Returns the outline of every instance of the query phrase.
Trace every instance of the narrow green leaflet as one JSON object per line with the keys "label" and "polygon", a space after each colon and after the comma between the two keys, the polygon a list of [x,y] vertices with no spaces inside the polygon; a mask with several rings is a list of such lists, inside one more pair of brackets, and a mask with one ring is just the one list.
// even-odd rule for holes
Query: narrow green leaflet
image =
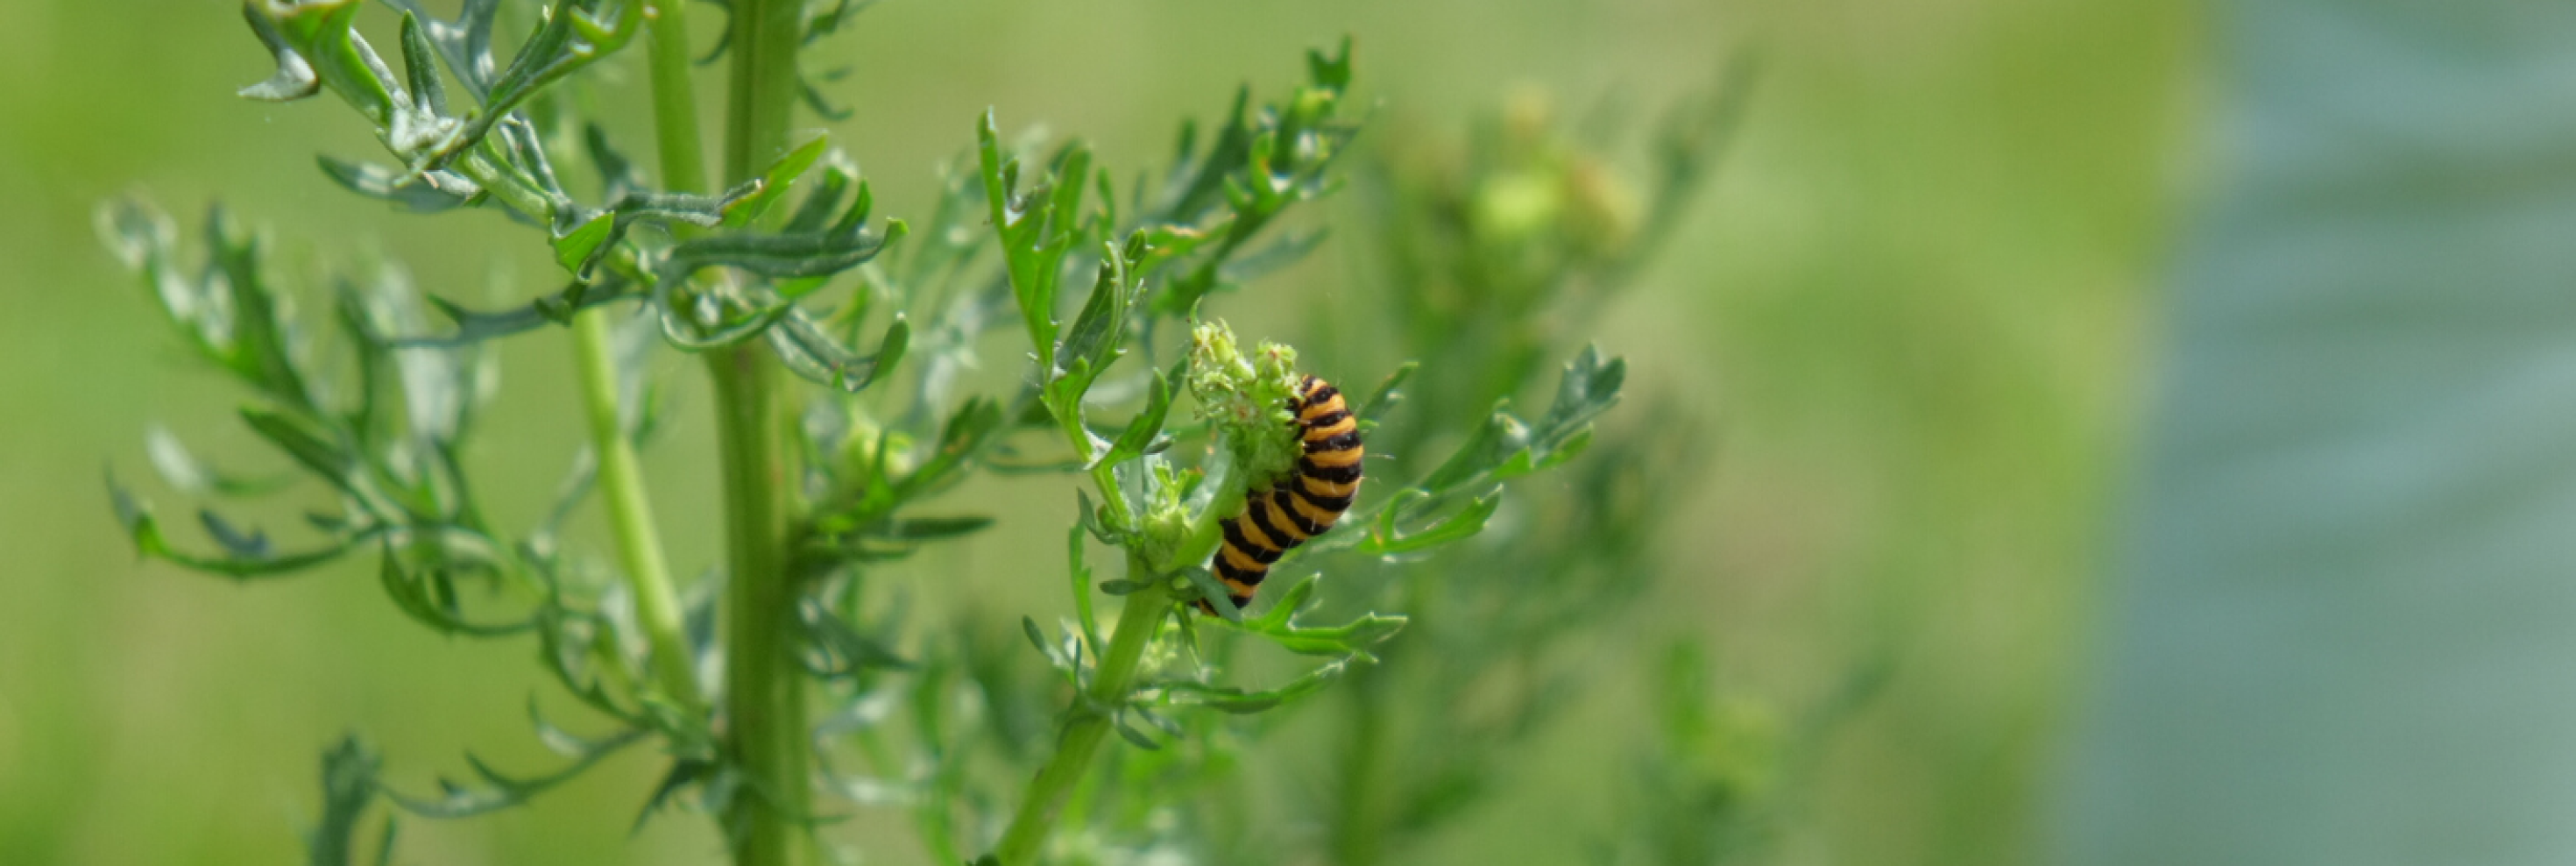
{"label": "narrow green leaflet", "polygon": [[1186,681],[1160,683],[1151,687],[1162,691],[1165,704],[1184,706],[1202,706],[1231,714],[1249,714],[1263,712],[1317,692],[1346,673],[1353,665],[1370,663],[1371,657],[1355,653],[1335,658],[1276,688],[1254,691],[1233,687],[1221,687]]}
{"label": "narrow green leaflet", "polygon": [[721,222],[725,227],[744,227],[763,216],[773,204],[783,198],[789,187],[819,160],[830,147],[829,136],[819,136],[784,155],[763,172],[758,188],[726,209]]}
{"label": "narrow green leaflet", "polygon": [[[1409,532],[1399,530],[1395,518],[1402,510],[1399,506],[1385,509],[1365,541],[1356,548],[1364,554],[1385,556],[1426,550],[1468,539],[1480,533],[1500,507],[1501,495],[1498,489],[1472,501],[1468,507],[1428,527]],[[1418,491],[1408,490],[1403,493],[1418,495]]]}
{"label": "narrow green leaflet", "polygon": [[1239,625],[1246,631],[1263,636],[1282,648],[1299,654],[1328,655],[1359,653],[1392,637],[1406,625],[1407,618],[1400,615],[1366,614],[1342,625],[1319,627],[1302,625],[1296,618],[1311,607],[1319,578],[1310,576],[1296,584],[1262,616],[1243,620]]}
{"label": "narrow green leaflet", "polygon": [[113,509],[140,556],[167,562],[192,570],[238,579],[280,576],[339,559],[367,540],[366,535],[347,535],[317,549],[281,554],[273,553],[252,557],[230,556],[213,557],[188,554],[171,547],[149,507],[118,483],[111,474],[107,481]]}
{"label": "narrow green leaflet", "polygon": [[[352,734],[324,754],[321,761],[322,811],[315,825],[304,833],[308,866],[360,866],[359,826],[378,794],[382,757]],[[382,866],[389,863],[398,823],[389,817],[376,841],[373,863]]]}
{"label": "narrow green leaflet", "polygon": [[644,739],[646,731],[631,729],[610,736],[586,741],[583,749],[570,764],[547,775],[523,778],[499,773],[470,752],[465,759],[482,787],[468,787],[443,778],[439,780],[440,795],[434,798],[413,797],[388,788],[383,790],[387,797],[406,811],[430,818],[459,818],[483,814],[520,805],[536,795],[581,774],[594,764]]}
{"label": "narrow green leaflet", "polygon": [[1173,383],[1184,379],[1187,363],[1185,359],[1176,364],[1171,375],[1156,373],[1150,387],[1147,406],[1131,420],[1126,428],[1091,465],[1095,466],[1105,464],[1113,465],[1142,456],[1161,432],[1173,401]]}

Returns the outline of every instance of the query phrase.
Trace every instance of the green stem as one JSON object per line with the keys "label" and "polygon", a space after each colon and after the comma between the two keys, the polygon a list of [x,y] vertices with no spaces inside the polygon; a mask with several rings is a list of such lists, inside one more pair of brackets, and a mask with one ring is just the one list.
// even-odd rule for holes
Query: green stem
{"label": "green stem", "polygon": [[[728,533],[728,581],[725,600],[726,726],[729,753],[750,782],[730,804],[726,818],[735,866],[798,866],[812,862],[808,836],[801,824],[813,816],[808,778],[812,766],[802,671],[794,650],[800,596],[789,554],[793,478],[786,461],[791,424],[779,392],[780,366],[762,341],[755,341],[707,353],[717,398]],[[755,177],[784,147],[800,87],[795,56],[801,36],[801,3],[790,0],[734,0],[724,179],[737,183]],[[656,34],[656,51],[677,42],[677,36]],[[657,103],[677,103],[677,93],[657,94]]]}
{"label": "green stem", "polygon": [[1383,669],[1376,665],[1365,665],[1352,672],[1351,700],[1348,705],[1349,738],[1343,758],[1340,815],[1332,831],[1332,846],[1337,866],[1372,866],[1381,861],[1384,848],[1383,797],[1379,796],[1379,765],[1384,753]]}
{"label": "green stem", "polygon": [[786,551],[790,506],[774,360],[765,354],[765,345],[753,344],[709,353],[718,407],[728,542],[728,580],[724,602],[726,657],[726,722],[731,754],[752,783],[733,800],[727,816],[737,866],[785,866],[807,862],[800,822],[810,815],[807,777],[811,764],[801,670],[793,654],[792,636],[800,633],[797,608],[799,596]]}
{"label": "green stem", "polygon": [[517,178],[493,163],[481,154],[470,151],[463,157],[449,166],[472,180],[489,195],[503,203],[505,207],[543,223],[550,223],[553,217],[553,207],[542,195],[526,186]]}
{"label": "green stem", "polygon": [[733,41],[724,176],[735,184],[758,176],[768,164],[786,152],[793,113],[803,88],[795,56],[802,37],[802,3],[794,0],[734,0],[731,4]]}
{"label": "green stem", "polygon": [[994,854],[1001,866],[1029,866],[1033,864],[1070,790],[1084,777],[1113,721],[1110,714],[1127,699],[1146,646],[1171,610],[1167,579],[1153,572],[1141,556],[1131,553],[1128,560],[1129,577],[1146,585],[1127,596],[1109,646],[1096,669],[1091,692],[1075,707],[1061,734],[1056,752],[1031,784]]}
{"label": "green stem", "polygon": [[[673,700],[693,710],[703,706],[704,697],[695,678],[682,613],[662,548],[636,453],[621,424],[616,363],[605,310],[578,310],[572,323],[578,378],[591,431],[598,472],[621,562],[631,586],[659,685]],[[684,2],[650,0],[645,9],[652,30],[651,63],[656,124],[666,185],[676,191],[697,191],[706,186],[693,97],[689,87]],[[525,210],[542,202],[514,201],[513,206]],[[505,192],[516,188],[504,179],[496,188]],[[483,163],[471,158],[463,162],[469,170]]]}
{"label": "green stem", "polygon": [[[1103,505],[1110,513],[1110,525],[1122,530],[1133,530],[1138,528],[1126,503],[1112,466],[1104,463],[1093,467],[1090,471],[1095,486],[1103,495]],[[1085,447],[1087,442],[1076,441],[1077,449]]]}
{"label": "green stem", "polygon": [[649,33],[649,69],[659,160],[666,191],[701,194],[709,188],[692,80],[686,16],[687,0],[647,0],[646,9]]}
{"label": "green stem", "polygon": [[579,381],[590,426],[600,488],[605,499],[621,565],[635,595],[640,622],[649,644],[655,673],[663,690],[683,707],[697,708],[703,701],[693,673],[681,610],[662,550],[636,452],[621,424],[616,366],[606,310],[592,309],[576,313],[572,326]]}

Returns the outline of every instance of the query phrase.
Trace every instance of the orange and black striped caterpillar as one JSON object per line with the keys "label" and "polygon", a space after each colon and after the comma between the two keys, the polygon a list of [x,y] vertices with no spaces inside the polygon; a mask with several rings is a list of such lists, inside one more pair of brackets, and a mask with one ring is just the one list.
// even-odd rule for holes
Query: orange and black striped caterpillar
{"label": "orange and black striped caterpillar", "polygon": [[[1303,453],[1293,474],[1266,490],[1248,491],[1245,511],[1223,525],[1224,540],[1212,567],[1238,609],[1248,604],[1271,567],[1285,552],[1330,529],[1352,505],[1363,475],[1362,460],[1364,449],[1357,423],[1336,386],[1310,375],[1302,377],[1288,406],[1300,431]],[[1201,599],[1199,608],[1213,614],[1213,606]]]}

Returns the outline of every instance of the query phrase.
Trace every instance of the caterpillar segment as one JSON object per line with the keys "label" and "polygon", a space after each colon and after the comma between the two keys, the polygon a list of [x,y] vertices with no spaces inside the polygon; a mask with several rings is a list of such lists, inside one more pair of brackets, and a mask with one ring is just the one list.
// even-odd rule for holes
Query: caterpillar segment
{"label": "caterpillar segment", "polygon": [[[1304,376],[1289,406],[1299,430],[1302,450],[1295,473],[1265,490],[1248,491],[1245,510],[1223,526],[1224,541],[1212,564],[1212,571],[1228,590],[1229,598],[1238,609],[1248,605],[1273,564],[1291,549],[1331,529],[1354,502],[1363,474],[1364,445],[1355,420],[1337,387],[1314,376]],[[1197,605],[1204,611],[1214,615],[1213,606],[1203,599]]]}

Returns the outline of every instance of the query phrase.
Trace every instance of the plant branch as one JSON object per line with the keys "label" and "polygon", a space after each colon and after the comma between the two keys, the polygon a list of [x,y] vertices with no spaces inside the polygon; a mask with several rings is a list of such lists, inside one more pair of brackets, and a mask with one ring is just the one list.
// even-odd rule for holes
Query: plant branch
{"label": "plant branch", "polygon": [[[672,699],[695,711],[706,702],[692,670],[694,656],[685,637],[684,618],[662,549],[636,453],[621,425],[616,361],[605,310],[592,308],[575,311],[572,326],[577,364],[601,484],[621,562],[637,600],[638,615],[650,645],[655,674]],[[672,191],[697,193],[706,187],[693,93],[690,88],[684,2],[650,0],[643,9],[651,29],[650,60],[655,123],[665,186]]]}
{"label": "plant branch", "polygon": [[1171,609],[1167,578],[1153,573],[1141,555],[1131,552],[1127,562],[1129,577],[1144,586],[1127,595],[1108,648],[1096,670],[1091,691],[1070,710],[1055,752],[1027,790],[993,857],[1003,866],[1030,866],[1037,862],[1037,855],[1056,820],[1068,794],[1085,775],[1131,689],[1145,649]]}
{"label": "plant branch", "polygon": [[691,668],[692,655],[685,637],[683,614],[671,581],[635,450],[621,424],[616,364],[605,310],[591,308],[575,315],[572,327],[579,382],[590,427],[598,477],[623,571],[636,598],[638,616],[649,644],[655,673],[663,690],[678,704],[695,710],[704,702]]}

